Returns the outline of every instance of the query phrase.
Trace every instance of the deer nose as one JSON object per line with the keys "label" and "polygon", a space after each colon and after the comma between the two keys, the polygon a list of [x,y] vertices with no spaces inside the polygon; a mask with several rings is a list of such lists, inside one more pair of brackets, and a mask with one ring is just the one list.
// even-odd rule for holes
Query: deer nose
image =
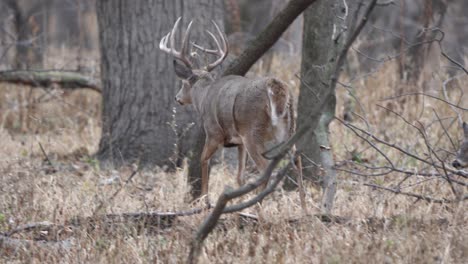
{"label": "deer nose", "polygon": [[176,96],[175,99],[175,100],[178,104],[183,105],[183,103],[181,99]]}
{"label": "deer nose", "polygon": [[455,160],[454,162],[453,160],[452,166],[455,168],[460,168],[461,166],[461,164],[457,161],[459,160]]}

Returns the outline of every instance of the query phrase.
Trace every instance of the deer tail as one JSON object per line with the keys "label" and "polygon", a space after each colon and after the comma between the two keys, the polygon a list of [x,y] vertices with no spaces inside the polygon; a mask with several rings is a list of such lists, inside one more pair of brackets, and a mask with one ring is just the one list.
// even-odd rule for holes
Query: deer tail
{"label": "deer tail", "polygon": [[280,119],[284,117],[287,113],[287,107],[290,99],[289,94],[288,88],[286,84],[274,78],[270,78],[267,82],[267,87],[271,113],[270,114],[273,125],[277,125]]}

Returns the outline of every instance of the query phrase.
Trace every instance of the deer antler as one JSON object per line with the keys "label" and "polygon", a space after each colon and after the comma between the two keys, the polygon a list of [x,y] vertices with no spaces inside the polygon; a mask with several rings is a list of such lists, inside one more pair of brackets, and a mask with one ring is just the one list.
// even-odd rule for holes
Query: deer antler
{"label": "deer antler", "polygon": [[[180,52],[175,49],[175,36],[181,17],[179,17],[175,23],[173,29],[166,35],[161,39],[159,46],[160,50],[161,50],[171,55],[175,58],[183,62],[188,68],[193,68],[193,65],[187,56],[189,47],[188,43],[188,39],[190,38],[191,27],[193,21],[190,22],[183,37],[182,43],[182,47]],[[169,40],[170,47],[167,46]]]}
{"label": "deer antler", "polygon": [[207,65],[205,68],[208,72],[212,70],[217,66],[223,62],[226,57],[228,53],[228,44],[227,39],[225,35],[220,29],[216,22],[212,20],[212,22],[214,25],[220,37],[222,44],[222,48],[220,44],[220,43],[214,34],[208,30],[206,30],[207,32],[214,41],[216,45],[217,49],[208,49],[201,46],[195,43],[192,43],[193,46],[203,52],[216,55],[220,57],[217,60],[212,63]]}

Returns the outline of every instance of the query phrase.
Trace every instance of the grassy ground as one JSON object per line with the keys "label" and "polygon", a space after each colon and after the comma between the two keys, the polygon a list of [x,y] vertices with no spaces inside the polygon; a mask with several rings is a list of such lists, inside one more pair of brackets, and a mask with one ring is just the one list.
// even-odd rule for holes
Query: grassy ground
{"label": "grassy ground", "polygon": [[[185,168],[171,174],[155,168],[137,173],[129,184],[124,183],[132,172],[132,168],[101,169],[91,155],[97,148],[100,135],[99,95],[89,90],[63,94],[59,90],[46,92],[41,90],[1,84],[0,89],[0,233],[28,223],[46,221],[67,226],[71,218],[92,216],[100,206],[99,215],[113,213],[185,210],[200,207],[202,203],[185,203],[184,197],[188,190],[185,180]],[[364,183],[393,187],[405,177],[394,172],[384,177],[358,177],[339,171],[339,182],[333,214],[347,220],[328,223],[313,216],[303,216],[297,192],[277,191],[262,204],[245,211],[259,216],[260,222],[240,225],[239,218],[233,215],[225,216],[221,226],[208,237],[201,255],[201,263],[465,263],[468,259],[468,222],[467,203],[436,204],[367,187]],[[141,229],[135,226],[123,225],[111,229],[97,225],[93,228],[81,228],[66,226],[52,235],[45,232],[21,232],[11,237],[18,239],[30,239],[42,236],[53,242],[27,243],[15,249],[0,246],[0,262],[67,263],[180,263],[187,257],[189,244],[194,232],[207,214],[207,213],[178,218],[171,228],[153,230]],[[420,97],[410,97],[386,101],[380,99],[415,87],[401,84],[395,77],[395,68],[391,63],[370,77],[353,82],[355,96],[360,102],[349,101],[348,90],[339,87],[337,117],[350,109],[366,119],[374,134],[424,156],[427,151],[420,135],[396,116],[377,106],[379,104],[392,109],[415,124],[418,119],[426,128],[430,142],[448,153],[455,150],[434,117],[434,108],[442,119],[456,116],[451,108],[441,101]],[[363,163],[376,165],[383,164],[384,159],[350,131],[336,121],[331,126],[332,149],[337,161],[356,159]],[[440,198],[454,199],[449,184],[439,178],[413,176],[404,183],[404,190]],[[211,174],[210,197],[214,200],[226,184],[235,185],[235,171],[221,165],[214,168]],[[386,154],[400,166],[417,172],[424,169],[424,165],[396,151],[382,147]],[[297,87],[299,81],[294,76],[296,69],[274,59],[272,67],[282,79]],[[449,91],[450,100],[460,99],[464,107],[468,107],[466,96],[461,98],[461,91],[466,93],[468,78],[463,77]],[[320,192],[308,185],[307,201],[312,214],[320,214]],[[455,122],[447,131],[456,142],[461,136],[461,131]],[[355,117],[354,124],[368,127],[361,119]],[[440,90],[427,91],[441,98]],[[44,149],[52,163],[47,162],[40,146]],[[66,248],[56,248],[59,239]],[[440,77],[435,81],[441,84],[445,77]],[[444,119],[444,124],[448,126],[452,120]],[[457,187],[460,192],[466,192],[466,188]],[[453,155],[444,155],[449,160]]]}

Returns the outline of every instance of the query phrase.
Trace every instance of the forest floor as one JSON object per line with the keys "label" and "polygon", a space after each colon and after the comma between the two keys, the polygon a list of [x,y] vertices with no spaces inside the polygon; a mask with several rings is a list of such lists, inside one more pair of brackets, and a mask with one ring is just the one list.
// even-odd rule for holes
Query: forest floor
{"label": "forest floor", "polygon": [[[170,173],[156,167],[135,172],[132,165],[121,168],[103,168],[92,155],[97,149],[100,136],[100,95],[92,91],[66,92],[0,84],[0,262],[17,263],[179,263],[185,261],[193,234],[210,211],[173,218],[156,217],[150,212],[170,212],[187,211],[205,206],[203,202],[187,203],[186,167]],[[220,224],[208,237],[202,249],[200,263],[466,263],[468,259],[468,201],[454,202],[454,193],[468,193],[465,186],[457,185],[452,189],[444,178],[423,176],[417,172],[432,170],[427,165],[390,147],[378,146],[397,166],[415,172],[411,175],[392,172],[384,176],[359,176],[338,170],[338,189],[332,218],[319,218],[321,191],[306,180],[308,215],[303,214],[297,191],[289,192],[279,189],[261,204],[244,211],[256,216],[254,220],[234,214],[223,216]],[[427,144],[417,130],[404,122],[401,116],[416,126],[424,127],[430,144],[446,154],[442,155],[448,167],[463,133],[454,119],[456,113],[447,103],[424,96],[410,96],[389,100],[382,100],[392,95],[419,91],[416,85],[402,85],[396,77],[396,67],[390,65],[372,76],[352,81],[353,88],[337,87],[338,104],[336,116],[341,119],[346,111],[356,112],[352,123],[385,140],[424,157],[428,155]],[[330,127],[331,148],[337,163],[348,170],[385,164],[385,158],[341,123],[335,120]],[[209,196],[213,202],[227,184],[235,187],[235,170],[221,163],[212,169]],[[468,78],[464,75],[448,88],[448,99],[468,108],[467,90]],[[368,184],[401,190],[447,201],[438,203],[381,190]],[[299,70],[279,71],[275,74],[297,88],[298,80],[293,74]],[[441,89],[445,77],[439,77],[437,89],[427,92],[444,99]],[[139,221],[138,216],[152,216],[151,221]],[[460,111],[467,121],[467,112]],[[350,92],[359,100],[352,100]],[[344,76],[342,83],[350,81]]]}

